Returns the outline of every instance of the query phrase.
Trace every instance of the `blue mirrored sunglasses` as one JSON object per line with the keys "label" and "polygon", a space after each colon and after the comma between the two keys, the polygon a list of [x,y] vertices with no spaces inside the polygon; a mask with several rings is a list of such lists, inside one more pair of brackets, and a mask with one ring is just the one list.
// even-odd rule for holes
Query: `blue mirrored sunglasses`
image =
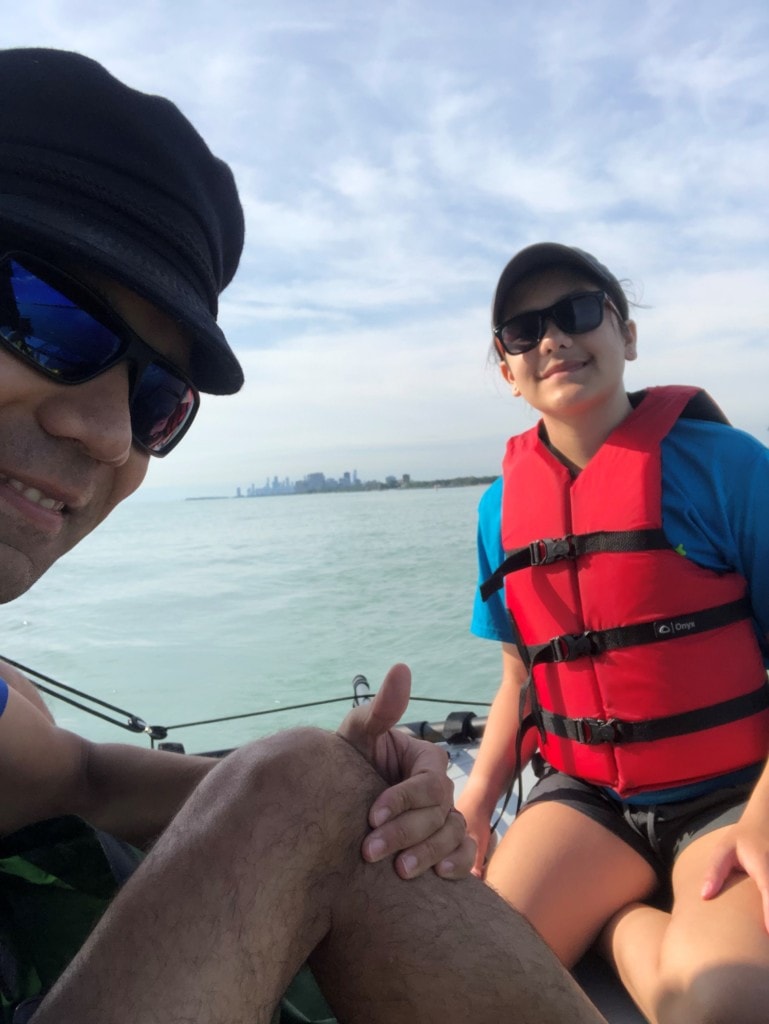
{"label": "blue mirrored sunglasses", "polygon": [[199,393],[180,370],[165,360],[130,328],[103,299],[73,278],[42,260],[21,252],[10,252],[0,258],[0,345],[48,377],[62,384],[73,385],[87,382],[126,359],[130,368],[129,406],[134,443],[151,455],[163,457],[177,445],[191,425],[199,405]]}

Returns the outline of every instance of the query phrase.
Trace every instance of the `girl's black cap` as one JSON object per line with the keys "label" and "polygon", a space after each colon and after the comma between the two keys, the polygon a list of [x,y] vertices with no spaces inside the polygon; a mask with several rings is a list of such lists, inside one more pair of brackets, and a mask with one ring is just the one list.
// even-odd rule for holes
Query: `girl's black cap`
{"label": "girl's black cap", "polygon": [[502,272],[496,289],[492,310],[492,327],[499,325],[507,297],[512,288],[523,278],[537,271],[542,271],[554,266],[565,266],[575,269],[603,287],[614,303],[623,320],[627,320],[629,316],[628,300],[620,283],[608,269],[593,256],[581,249],[557,243],[544,242],[531,245],[521,250],[511,259]]}

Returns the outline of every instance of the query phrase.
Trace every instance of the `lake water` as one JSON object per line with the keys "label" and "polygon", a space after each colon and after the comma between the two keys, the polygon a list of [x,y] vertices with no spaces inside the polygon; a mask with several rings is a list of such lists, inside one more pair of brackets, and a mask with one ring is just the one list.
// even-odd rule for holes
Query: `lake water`
{"label": "lake water", "polygon": [[[351,677],[363,672],[374,689],[391,663],[404,660],[412,667],[414,696],[442,699],[440,704],[412,703],[407,718],[440,720],[463,699],[483,714],[499,683],[498,646],[471,636],[468,626],[476,578],[475,512],[483,487],[469,487],[178,502],[128,502],[19,600],[3,609],[2,654],[128,710],[151,724],[171,725],[351,695]],[[345,703],[173,731],[168,736],[194,751],[232,745],[294,723],[336,726],[349,704]],[[146,737],[134,735],[59,702],[49,702],[59,722],[94,739],[147,743]]]}

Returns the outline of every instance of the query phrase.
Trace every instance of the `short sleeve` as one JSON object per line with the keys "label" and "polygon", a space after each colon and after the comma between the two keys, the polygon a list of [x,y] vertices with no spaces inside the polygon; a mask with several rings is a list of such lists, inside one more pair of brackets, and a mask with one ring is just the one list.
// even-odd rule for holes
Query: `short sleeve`
{"label": "short sleeve", "polygon": [[498,478],[484,493],[479,503],[478,514],[477,545],[479,576],[479,586],[476,590],[470,629],[472,633],[480,637],[500,642],[513,643],[515,639],[509,615],[504,602],[504,591],[500,590],[491,596],[485,603],[480,596],[480,584],[488,578],[504,560],[501,534],[502,479]]}
{"label": "short sleeve", "polygon": [[760,635],[765,636],[769,631],[769,535],[763,524],[769,498],[769,450],[755,438],[739,430],[716,423],[680,420],[662,444],[663,492],[663,525],[669,541],[674,547],[681,546],[686,555],[699,564],[718,572],[736,571],[745,577],[749,586],[751,602]]}

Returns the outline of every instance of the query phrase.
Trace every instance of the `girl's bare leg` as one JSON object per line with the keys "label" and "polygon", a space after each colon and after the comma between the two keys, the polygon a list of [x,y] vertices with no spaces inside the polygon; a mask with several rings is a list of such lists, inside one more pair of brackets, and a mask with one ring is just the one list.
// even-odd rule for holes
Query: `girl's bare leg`
{"label": "girl's bare leg", "polygon": [[733,874],[720,895],[705,902],[700,894],[706,864],[719,835],[718,831],[702,836],[682,853],[673,870],[674,903],[671,915],[643,905],[629,906],[609,924],[602,941],[623,981],[644,1014],[655,1024],[762,1024],[769,1019],[769,934],[764,926],[758,889],[747,875]]}
{"label": "girl's bare leg", "polygon": [[581,812],[561,803],[548,801],[534,804],[525,810],[510,828],[490,862],[486,877],[488,883],[527,918],[567,967],[572,967],[592,944],[608,920],[629,902],[648,898],[657,886],[656,874],[646,860],[619,838]]}

